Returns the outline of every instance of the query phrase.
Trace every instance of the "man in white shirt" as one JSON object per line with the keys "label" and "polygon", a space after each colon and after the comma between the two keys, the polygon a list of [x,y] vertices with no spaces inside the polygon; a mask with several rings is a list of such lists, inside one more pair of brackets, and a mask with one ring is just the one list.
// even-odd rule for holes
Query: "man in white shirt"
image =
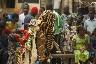
{"label": "man in white shirt", "polygon": [[24,20],[27,15],[28,15],[29,11],[29,5],[27,3],[24,5],[23,12],[23,13],[19,15],[19,20],[18,25],[18,29],[23,30],[24,28]]}
{"label": "man in white shirt", "polygon": [[84,27],[87,31],[90,36],[96,27],[96,20],[94,16],[96,14],[92,11],[89,11],[89,19],[87,19],[84,23]]}

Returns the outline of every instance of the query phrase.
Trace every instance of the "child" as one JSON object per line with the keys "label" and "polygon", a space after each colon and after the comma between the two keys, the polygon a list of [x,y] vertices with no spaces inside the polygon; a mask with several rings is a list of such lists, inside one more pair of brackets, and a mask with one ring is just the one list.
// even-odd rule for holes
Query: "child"
{"label": "child", "polygon": [[86,64],[86,60],[87,61],[89,57],[89,53],[86,48],[86,46],[88,43],[88,36],[89,35],[85,34],[85,32],[84,28],[80,26],[80,27],[77,28],[77,35],[74,36],[72,40],[74,44],[74,49],[75,59],[75,63],[77,64],[81,64],[82,63]]}
{"label": "child", "polygon": [[91,45],[91,58],[93,58],[93,64],[96,63],[96,27],[95,30],[94,30],[92,35],[90,39]]}

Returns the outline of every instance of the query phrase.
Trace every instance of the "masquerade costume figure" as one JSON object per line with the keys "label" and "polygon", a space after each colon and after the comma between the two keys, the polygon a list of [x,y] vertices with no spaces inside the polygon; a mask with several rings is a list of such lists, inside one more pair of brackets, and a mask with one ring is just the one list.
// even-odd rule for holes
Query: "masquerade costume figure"
{"label": "masquerade costume figure", "polygon": [[[28,41],[30,34],[27,30],[20,30],[19,33],[16,34],[15,37],[19,45],[17,48],[16,52],[17,54],[16,53],[17,57],[17,64],[22,64],[23,63],[24,64],[25,59],[24,61],[25,57],[26,48],[25,43]],[[20,33],[21,33],[21,34],[20,35]]]}
{"label": "masquerade costume figure", "polygon": [[[26,46],[25,57],[25,64],[31,64],[29,63],[34,64],[35,64],[35,63],[37,59],[37,52],[35,39],[36,37],[36,33],[38,29],[38,22],[39,22],[36,18],[36,16],[38,12],[38,8],[36,7],[32,7],[31,12],[30,16],[31,14],[31,19],[28,18],[28,16],[25,17],[26,21],[25,21],[27,24],[25,26],[28,31],[30,34],[29,38],[25,45]],[[27,21],[28,21],[28,22],[27,23]]]}
{"label": "masquerade costume figure", "polygon": [[[51,9],[50,10],[50,6],[49,4],[49,8],[40,15],[39,20],[41,20],[41,22],[39,26],[40,29],[39,30],[37,33],[37,37],[36,35],[37,38],[36,39],[37,43],[36,41],[37,45],[38,55],[38,60],[41,61],[42,64],[46,64],[46,60],[50,57],[51,51],[51,50],[53,47],[53,41],[54,41],[53,37],[53,33],[54,21],[54,15]],[[51,5],[51,7],[52,7],[52,6]]]}

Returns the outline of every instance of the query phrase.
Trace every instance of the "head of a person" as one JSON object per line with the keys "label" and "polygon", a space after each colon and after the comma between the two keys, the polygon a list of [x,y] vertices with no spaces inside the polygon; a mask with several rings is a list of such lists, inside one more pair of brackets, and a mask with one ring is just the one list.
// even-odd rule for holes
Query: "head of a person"
{"label": "head of a person", "polygon": [[83,26],[78,26],[77,29],[77,34],[81,35],[79,36],[84,36],[86,32]]}
{"label": "head of a person", "polygon": [[69,9],[69,7],[67,6],[65,7],[64,8],[63,12],[64,10],[64,14],[69,15],[70,14]]}
{"label": "head of a person", "polygon": [[68,20],[68,25],[72,26],[73,21],[73,17],[69,17]]}
{"label": "head of a person", "polygon": [[42,12],[45,11],[45,8],[43,7],[41,7],[39,11],[39,15],[40,14],[44,13]]}
{"label": "head of a person", "polygon": [[96,28],[95,28],[92,34],[93,35],[95,35],[96,37]]}
{"label": "head of a person", "polygon": [[77,19],[78,19],[79,22],[81,20],[82,21],[84,17],[83,15],[79,15]]}
{"label": "head of a person", "polygon": [[38,13],[38,8],[36,7],[32,7],[31,12],[32,16],[34,16],[35,17]]}
{"label": "head of a person", "polygon": [[77,23],[80,24],[83,20],[84,16],[83,15],[79,15],[77,18]]}
{"label": "head of a person", "polygon": [[16,13],[15,12],[12,16],[12,22],[18,22],[19,18],[19,15]]}
{"label": "head of a person", "polygon": [[25,5],[24,3],[23,11],[25,15],[27,15],[29,11],[29,6],[27,2]]}
{"label": "head of a person", "polygon": [[11,32],[12,30],[13,32],[15,28],[16,30],[16,23],[18,22],[19,16],[18,14],[14,13],[13,13],[11,17],[12,17],[11,20],[6,21],[6,24],[5,29],[6,29]]}
{"label": "head of a person", "polygon": [[46,10],[50,10],[53,11],[53,5],[51,4],[47,4],[46,6]]}
{"label": "head of a person", "polygon": [[95,14],[94,11],[89,11],[89,14],[90,20],[93,20],[95,15],[93,14]]}

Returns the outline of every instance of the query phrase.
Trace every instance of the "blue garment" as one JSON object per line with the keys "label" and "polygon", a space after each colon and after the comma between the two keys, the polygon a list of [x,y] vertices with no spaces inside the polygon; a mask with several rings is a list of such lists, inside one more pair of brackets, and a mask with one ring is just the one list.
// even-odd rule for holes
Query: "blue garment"
{"label": "blue garment", "polygon": [[96,49],[96,37],[94,36],[92,36],[90,40],[91,40],[92,47],[95,49]]}
{"label": "blue garment", "polygon": [[[96,49],[96,37],[94,36],[93,35],[90,39],[90,40],[92,47],[92,48]],[[89,52],[90,52],[90,57],[92,57],[92,58],[96,57],[96,50],[91,49]]]}
{"label": "blue garment", "polygon": [[24,27],[27,27],[29,22],[30,22],[32,18],[31,14],[29,14],[25,16],[24,23]]}
{"label": "blue garment", "polygon": [[96,58],[96,51],[92,50],[90,52],[90,57],[94,58],[95,56]]}

